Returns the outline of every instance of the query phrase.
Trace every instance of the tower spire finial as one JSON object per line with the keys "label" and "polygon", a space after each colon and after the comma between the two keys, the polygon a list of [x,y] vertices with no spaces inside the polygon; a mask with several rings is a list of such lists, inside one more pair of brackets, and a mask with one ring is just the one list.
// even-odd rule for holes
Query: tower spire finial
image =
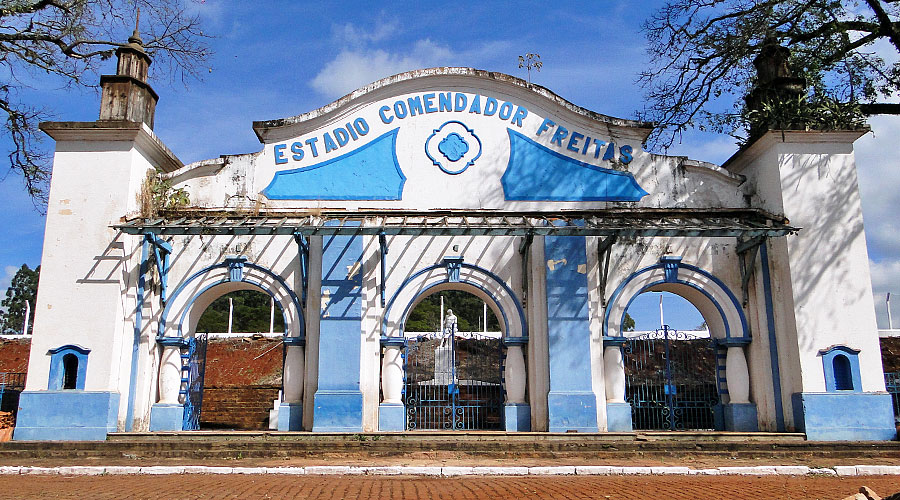
{"label": "tower spire finial", "polygon": [[132,36],[128,38],[129,43],[137,44],[138,45],[142,45],[142,41],[140,37],[139,31],[140,11],[140,7],[137,6],[135,27]]}

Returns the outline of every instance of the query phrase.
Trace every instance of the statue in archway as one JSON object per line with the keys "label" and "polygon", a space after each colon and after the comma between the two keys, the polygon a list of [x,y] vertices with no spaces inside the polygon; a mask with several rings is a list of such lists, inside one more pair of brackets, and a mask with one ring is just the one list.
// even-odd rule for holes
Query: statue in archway
{"label": "statue in archway", "polygon": [[442,337],[441,346],[445,344],[448,338],[452,337],[456,333],[457,327],[457,316],[454,315],[452,309],[448,309],[445,317],[443,323],[443,333]]}

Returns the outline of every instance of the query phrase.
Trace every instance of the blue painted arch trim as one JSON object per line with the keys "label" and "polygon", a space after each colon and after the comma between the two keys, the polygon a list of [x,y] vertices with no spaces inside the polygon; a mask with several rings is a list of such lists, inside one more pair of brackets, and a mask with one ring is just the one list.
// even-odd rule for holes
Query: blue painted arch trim
{"label": "blue painted arch trim", "polygon": [[[461,262],[461,267],[479,272],[485,275],[502,287],[512,300],[515,305],[522,329],[521,335],[523,339],[528,339],[528,327],[523,308],[518,298],[506,282],[494,273],[477,265]],[[382,338],[387,338],[387,320],[397,298],[404,289],[418,277],[429,272],[446,267],[446,262],[429,266],[418,271],[407,278],[394,293],[388,302],[382,323]],[[518,341],[506,339],[513,339],[517,337],[509,337],[510,326],[508,317],[498,298],[492,293],[479,284],[468,281],[461,278],[457,283],[478,289],[487,295],[497,307],[503,317],[506,335],[505,333],[504,343],[512,343]],[[402,323],[405,324],[408,315],[413,304],[429,290],[434,287],[446,283],[450,283],[449,274],[441,281],[430,285],[415,296],[405,308],[402,317]]]}
{"label": "blue painted arch trim", "polygon": [[[196,272],[181,283],[172,294],[161,315],[159,324],[157,341],[164,341],[164,334],[167,320],[173,304],[177,303],[177,299],[190,283],[209,272],[217,269],[230,267],[228,262],[223,262],[206,267]],[[305,340],[305,316],[298,297],[281,276],[277,275],[267,268],[250,262],[244,262],[243,267],[263,273],[276,281],[285,290],[298,314],[299,331],[297,337]],[[184,316],[196,299],[209,289],[215,286],[232,281],[224,279],[206,287],[192,297],[179,321],[179,335],[182,335],[181,326]],[[245,273],[240,281],[260,288],[274,299],[273,292],[259,283],[248,280]],[[289,325],[285,317],[285,336],[287,338]],[[284,305],[275,299],[282,311],[284,317],[285,313]]]}
{"label": "blue painted arch trim", "polygon": [[[184,311],[179,319],[179,336],[183,336],[182,328],[187,315],[196,300],[209,290],[222,284],[236,282],[228,279],[224,279],[211,284],[205,287],[193,296],[186,306]],[[285,326],[284,333],[284,337],[288,338],[289,326],[284,308],[280,301],[276,299],[273,293],[261,284],[257,282],[245,279],[241,279],[239,282],[248,284],[256,287],[270,296],[282,312],[282,319]]]}
{"label": "blue painted arch trim", "polygon": [[[624,309],[620,323],[624,320],[624,316],[628,308],[635,298],[648,289],[663,284],[676,283],[688,286],[700,292],[709,299],[721,315],[725,329],[726,339],[740,338],[749,340],[751,336],[743,310],[737,298],[727,286],[720,279],[708,272],[698,267],[678,261],[677,265],[678,269],[685,269],[705,276],[718,286],[728,297],[741,322],[741,331],[739,336],[733,336],[723,306],[706,290],[694,283],[678,278],[674,280],[658,280],[644,286],[630,298]],[[621,283],[612,294],[608,304],[615,304],[627,285],[642,274],[661,269],[665,270],[666,265],[672,266],[673,260],[665,260],[639,270],[632,274]],[[608,306],[605,311],[602,329],[604,337],[608,336],[608,324],[610,317],[610,312],[612,308]]]}

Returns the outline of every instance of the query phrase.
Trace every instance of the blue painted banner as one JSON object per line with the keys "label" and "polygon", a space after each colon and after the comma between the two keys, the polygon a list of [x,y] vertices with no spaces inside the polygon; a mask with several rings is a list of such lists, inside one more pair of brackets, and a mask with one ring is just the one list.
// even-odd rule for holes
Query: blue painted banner
{"label": "blue painted banner", "polygon": [[399,166],[396,155],[397,128],[375,139],[370,143],[354,151],[330,160],[306,167],[276,172],[272,181],[262,192],[268,199],[323,200],[400,200],[406,179]]}
{"label": "blue painted banner", "polygon": [[501,179],[506,200],[541,201],[638,201],[648,193],[638,185],[631,173],[599,167],[570,158],[537,143],[517,132],[507,128],[510,140],[510,154],[508,166]]}

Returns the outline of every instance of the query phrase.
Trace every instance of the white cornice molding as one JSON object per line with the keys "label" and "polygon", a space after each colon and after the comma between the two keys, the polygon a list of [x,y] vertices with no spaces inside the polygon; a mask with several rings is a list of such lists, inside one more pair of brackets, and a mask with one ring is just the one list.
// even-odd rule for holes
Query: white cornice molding
{"label": "white cornice molding", "polygon": [[863,129],[851,130],[821,131],[817,130],[770,130],[749,145],[741,149],[729,158],[721,167],[733,172],[739,172],[755,159],[778,143],[793,144],[845,144],[849,146],[862,136],[870,132],[870,128],[867,127]]}
{"label": "white cornice molding", "polygon": [[105,120],[90,122],[44,122],[40,124],[40,129],[58,142],[82,142],[115,141],[133,142],[138,149],[148,158],[151,163],[165,172],[172,172],[184,166],[174,153],[160,140],[146,124],[137,122],[123,121],[109,121]]}

